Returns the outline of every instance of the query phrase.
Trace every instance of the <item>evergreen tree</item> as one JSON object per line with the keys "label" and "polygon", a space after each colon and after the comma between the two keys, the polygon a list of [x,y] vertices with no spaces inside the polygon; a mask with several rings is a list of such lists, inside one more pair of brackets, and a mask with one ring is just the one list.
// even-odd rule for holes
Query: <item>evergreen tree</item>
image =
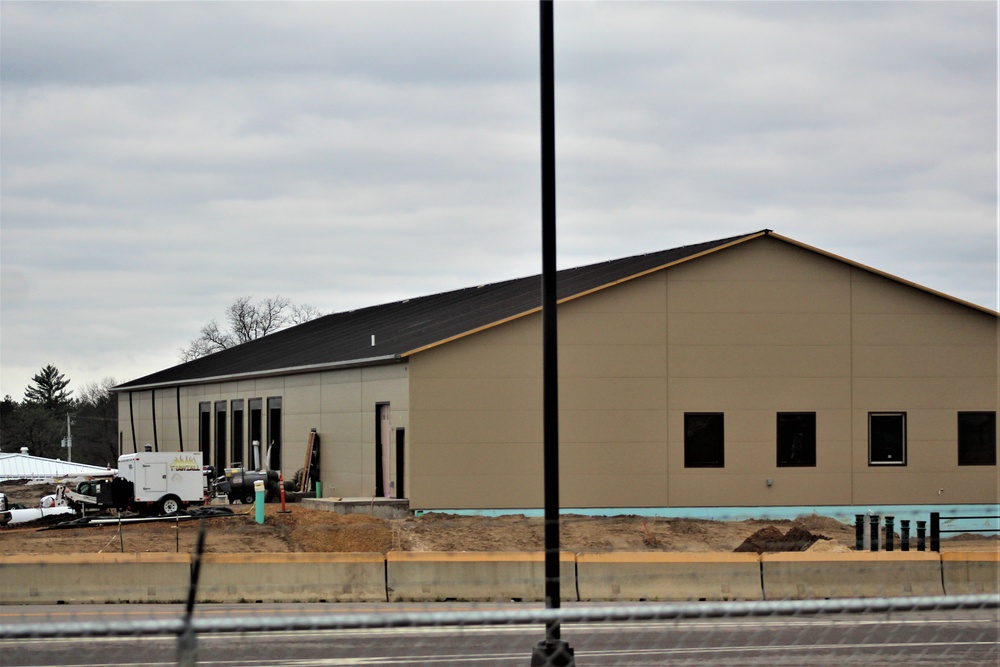
{"label": "evergreen tree", "polygon": [[42,407],[54,413],[66,412],[72,405],[71,392],[66,389],[70,381],[54,366],[49,364],[31,378],[34,384],[25,389],[25,402]]}

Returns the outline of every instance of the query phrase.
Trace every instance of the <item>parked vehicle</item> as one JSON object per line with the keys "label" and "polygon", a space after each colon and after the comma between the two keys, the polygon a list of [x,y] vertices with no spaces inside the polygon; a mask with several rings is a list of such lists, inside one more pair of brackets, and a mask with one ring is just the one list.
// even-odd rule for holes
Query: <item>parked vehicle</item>
{"label": "parked vehicle", "polygon": [[145,452],[119,456],[117,474],[109,480],[100,480],[81,482],[74,491],[65,491],[66,500],[76,509],[88,508],[130,510],[145,514],[167,515],[176,513],[192,505],[204,505],[208,498],[208,483],[213,471],[202,467],[202,452]]}

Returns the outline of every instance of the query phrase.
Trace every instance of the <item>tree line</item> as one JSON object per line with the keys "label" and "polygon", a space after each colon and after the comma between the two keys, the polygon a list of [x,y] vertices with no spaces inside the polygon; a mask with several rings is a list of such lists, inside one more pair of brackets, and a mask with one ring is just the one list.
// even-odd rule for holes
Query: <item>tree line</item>
{"label": "tree line", "polygon": [[[86,385],[75,398],[69,387],[70,381],[51,363],[40,370],[25,391],[23,400],[17,401],[7,394],[0,404],[0,452],[18,452],[21,447],[27,447],[31,455],[49,458],[68,459],[71,451],[61,446],[67,435],[67,415],[72,438],[71,458],[75,462],[103,466],[116,466],[119,451],[117,397],[111,390],[118,382],[111,377]],[[214,319],[203,327],[199,336],[180,352],[180,361],[185,362],[218,352],[322,316],[323,312],[309,304],[298,304],[281,295],[255,301],[249,296],[237,298],[225,311],[225,324],[221,325]]]}
{"label": "tree line", "polygon": [[67,416],[72,438],[71,458],[74,462],[102,466],[115,466],[118,457],[117,398],[110,390],[118,383],[111,377],[84,386],[75,398],[70,388],[70,380],[50,363],[33,376],[32,382],[25,390],[23,400],[17,401],[7,394],[0,403],[0,451],[7,453],[19,451],[26,446],[30,455],[48,458],[67,460],[71,451],[62,447],[63,440],[67,437]]}

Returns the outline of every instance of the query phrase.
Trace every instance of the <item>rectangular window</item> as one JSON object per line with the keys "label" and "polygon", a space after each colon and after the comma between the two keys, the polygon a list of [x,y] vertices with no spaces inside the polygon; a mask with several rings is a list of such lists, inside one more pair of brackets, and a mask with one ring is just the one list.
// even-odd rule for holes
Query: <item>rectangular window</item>
{"label": "rectangular window", "polygon": [[244,401],[241,399],[231,401],[232,426],[231,427],[231,463],[235,467],[237,463],[243,464],[246,460],[244,457]]}
{"label": "rectangular window", "polygon": [[203,465],[210,465],[211,445],[211,402],[201,402],[199,405],[199,450],[202,454],[203,460]]}
{"label": "rectangular window", "polygon": [[958,464],[962,466],[983,465],[996,465],[996,412],[958,412]]}
{"label": "rectangular window", "polygon": [[906,465],[906,446],[907,442],[906,425],[906,413],[869,413],[869,465]]}
{"label": "rectangular window", "polygon": [[263,400],[260,398],[253,398],[248,400],[249,416],[249,433],[251,449],[250,452],[248,469],[254,470],[258,470],[262,468],[262,459],[266,446],[263,435],[262,424]]}
{"label": "rectangular window", "polygon": [[811,411],[801,413],[777,413],[777,467],[816,467],[816,414]]}
{"label": "rectangular window", "polygon": [[685,432],[684,451],[686,468],[724,468],[724,413],[685,413],[684,418]]}
{"label": "rectangular window", "polygon": [[268,470],[281,470],[282,454],[282,397],[268,397],[267,402],[267,448],[265,454],[265,461]]}
{"label": "rectangular window", "polygon": [[215,406],[215,469],[220,475],[227,464],[227,414],[226,416],[227,405],[226,401],[216,401]]}

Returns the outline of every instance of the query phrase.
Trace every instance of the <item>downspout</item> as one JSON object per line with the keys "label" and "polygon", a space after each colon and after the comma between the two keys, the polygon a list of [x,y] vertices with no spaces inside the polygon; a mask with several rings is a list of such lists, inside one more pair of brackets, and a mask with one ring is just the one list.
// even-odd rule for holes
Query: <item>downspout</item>
{"label": "downspout", "polygon": [[135,430],[134,416],[133,405],[133,392],[129,390],[129,402],[130,424],[132,438],[133,444],[133,453],[137,453],[137,448]]}
{"label": "downspout", "polygon": [[182,430],[181,409],[180,386],[176,386],[177,420],[178,433],[179,447],[179,451],[184,452]]}

